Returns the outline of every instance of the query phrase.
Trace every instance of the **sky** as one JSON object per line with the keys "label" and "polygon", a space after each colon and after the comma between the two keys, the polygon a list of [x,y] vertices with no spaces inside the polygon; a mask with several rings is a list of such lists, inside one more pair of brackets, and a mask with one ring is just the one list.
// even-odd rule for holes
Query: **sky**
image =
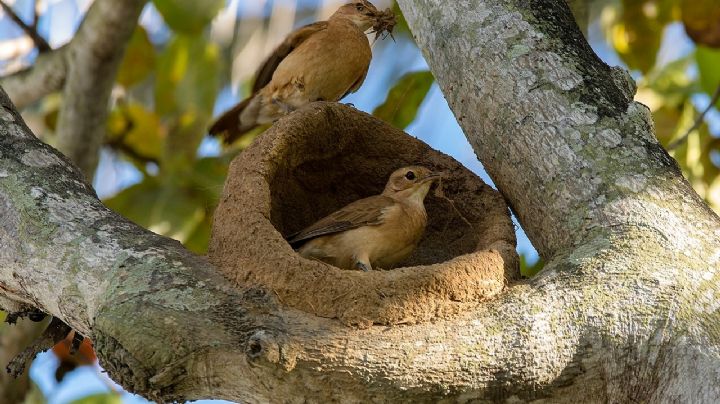
{"label": "sky", "polygon": [[[419,111],[417,119],[405,130],[410,134],[422,140],[434,148],[452,156],[478,175],[487,183],[492,183],[462,132],[437,85],[434,85]],[[343,100],[362,110],[370,112],[383,101],[389,86],[405,73],[429,68],[419,52],[409,41],[393,41],[388,39],[374,44],[374,58],[366,81],[360,90]],[[56,365],[54,356],[48,352],[39,356],[31,367],[31,376],[48,398],[50,404],[65,404],[89,394],[121,389],[104,375],[99,367],[84,367],[68,375],[66,382],[58,385],[52,376]],[[49,18],[42,20],[39,29],[53,47],[68,42],[81,20],[82,14],[89,4],[89,0],[46,0]],[[133,166],[104,151],[94,184],[100,197],[107,197],[140,180],[141,176]],[[682,26],[674,24],[667,28],[661,52],[658,58],[660,65],[693,51],[693,44],[685,35]],[[601,58],[610,65],[622,65],[620,59],[605,42],[597,24],[592,24],[589,31],[589,41]],[[149,6],[141,20],[155,41],[161,42],[167,39],[168,33],[157,13]],[[228,0],[229,4],[236,8],[239,16],[266,13],[274,6],[273,1],[265,0],[264,6],[243,0]],[[238,101],[236,91],[227,86],[221,92],[216,105],[216,113],[220,113]],[[538,255],[518,225],[518,251],[534,261]],[[19,37],[22,33],[4,17],[0,22],[0,41]],[[213,139],[207,138],[198,152],[202,155],[216,155],[220,152],[219,144]],[[299,7],[317,7],[333,0],[299,0]],[[30,12],[32,0],[16,0],[16,7],[27,16]],[[714,133],[720,132],[720,113],[712,112],[710,118],[711,126]],[[124,403],[145,403],[145,399],[125,393],[122,398]],[[708,96],[698,95],[692,100],[702,108],[709,100]],[[294,4],[294,0],[274,0],[279,3]],[[0,43],[0,55],[4,52]]]}

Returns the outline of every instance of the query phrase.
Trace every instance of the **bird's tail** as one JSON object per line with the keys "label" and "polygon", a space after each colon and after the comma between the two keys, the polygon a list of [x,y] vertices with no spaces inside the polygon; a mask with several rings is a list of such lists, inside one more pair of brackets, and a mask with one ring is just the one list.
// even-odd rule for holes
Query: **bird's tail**
{"label": "bird's tail", "polygon": [[234,107],[221,115],[212,125],[209,129],[209,134],[216,137],[222,137],[224,144],[231,144],[242,135],[258,126],[256,122],[249,123],[241,122],[240,117],[242,113],[250,104],[254,97],[255,96],[250,96]]}

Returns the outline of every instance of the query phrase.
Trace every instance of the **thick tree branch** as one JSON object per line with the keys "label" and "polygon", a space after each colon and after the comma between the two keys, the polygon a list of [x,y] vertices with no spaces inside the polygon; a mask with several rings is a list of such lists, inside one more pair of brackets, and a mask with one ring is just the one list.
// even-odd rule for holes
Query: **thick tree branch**
{"label": "thick tree branch", "polygon": [[131,36],[146,0],[97,0],[89,11],[75,39],[84,46],[71,46],[68,52],[68,70],[56,132],[58,139],[58,149],[76,163],[88,178],[92,178],[99,158],[99,151],[104,141],[109,99],[115,80],[117,70],[121,62],[125,47]]}
{"label": "thick tree branch", "polygon": [[[105,208],[97,199],[91,187],[82,180],[82,174],[63,156],[37,140],[28,130],[3,92],[0,96],[0,154],[3,158],[0,164],[0,268],[0,290],[5,298],[37,307],[59,318],[84,335],[92,337],[105,367],[127,387],[151,397],[168,400],[179,396],[175,384],[182,383],[190,370],[190,383],[198,373],[205,380],[217,379],[227,365],[248,361],[244,352],[247,340],[254,332],[278,330],[277,320],[264,314],[273,308],[272,302],[260,293],[251,293],[246,297],[226,286],[224,281],[204,259],[192,255],[175,242],[141,229]],[[39,283],[24,281],[26,264],[36,264],[47,294],[40,297]],[[212,363],[210,357],[224,357],[222,365],[192,370],[183,368]],[[173,329],[172,333],[161,335],[154,333],[155,324]],[[153,343],[143,339],[144,330],[156,336]],[[205,390],[190,392],[195,398],[208,394]],[[127,316],[137,318],[137,323],[124,321]],[[251,325],[253,316],[257,316],[261,324]],[[197,297],[206,302],[198,305]],[[47,243],[50,234],[53,246]],[[7,152],[17,153],[11,158]],[[144,346],[156,352],[145,351]]]}
{"label": "thick tree branch", "polygon": [[[610,68],[600,61],[580,34],[564,2],[549,0],[468,1],[459,6],[439,0],[399,0],[413,33],[454,112],[482,163],[511,205],[540,254],[550,263],[541,278],[558,277],[557,270],[596,271],[596,276],[619,276],[637,280],[634,299],[652,298],[650,294],[667,292],[647,281],[661,273],[672,278],[676,288],[704,271],[707,281],[702,288],[717,297],[719,220],[683,179],[675,161],[667,155],[653,134],[652,119],[645,106],[632,102],[635,86],[626,71]],[[673,310],[696,311],[699,305],[669,293],[652,310],[663,312],[652,322],[673,317]],[[655,383],[655,392],[646,391],[651,402],[676,389],[690,378],[705,374],[698,368],[685,375],[663,375],[672,381],[672,387]],[[709,366],[713,375],[718,375],[720,338],[712,338],[712,352],[704,366]],[[717,399],[718,390],[695,385],[687,389],[696,401],[707,392],[710,401]],[[650,320],[632,304],[628,315],[632,322]],[[674,257],[678,252],[700,258],[694,265]],[[631,336],[639,341],[655,338],[649,333],[633,330]],[[708,346],[696,340],[685,348],[699,352]],[[675,352],[666,358],[680,365],[687,359]],[[594,310],[579,309],[575,314],[585,318],[594,318]],[[612,388],[621,390],[638,380],[618,383]],[[613,296],[595,288],[592,296]],[[634,292],[616,290],[616,296],[629,296]],[[563,330],[543,334],[568,335]],[[623,360],[617,360],[615,372],[621,369]],[[655,244],[649,241],[658,238],[668,241]],[[592,327],[591,336],[603,328]],[[625,247],[614,243],[624,239]],[[713,257],[708,264],[702,257]],[[656,377],[662,372],[653,370]]]}
{"label": "thick tree branch", "polygon": [[[451,319],[432,323],[356,330],[337,322],[281,306],[272,292],[251,287],[234,291],[203,258],[191,255],[177,243],[143,230],[107,210],[64,157],[34,138],[4,95],[0,95],[0,290],[3,299],[42,308],[94,340],[103,366],[126,388],[163,401],[212,397],[251,402],[408,401],[422,402],[549,398],[556,402],[660,402],[664,401],[709,402],[720,400],[720,286],[720,221],[691,190],[653,136],[647,111],[632,101],[632,86],[621,72],[613,72],[594,57],[574,25],[564,1],[487,1],[401,0],[401,4],[434,72],[473,145],[548,263],[541,275]],[[318,115],[305,109],[285,118],[312,121]]]}
{"label": "thick tree branch", "polygon": [[[454,112],[480,159],[503,194],[509,199],[523,226],[543,258],[549,260],[559,251],[579,245],[595,228],[607,226],[606,203],[597,202],[600,197],[610,201],[625,198],[651,186],[656,178],[682,178],[675,164],[654,138],[649,110],[632,101],[636,85],[623,69],[611,69],[596,56],[578,29],[564,1],[549,0],[519,1],[474,1],[472,9],[449,13],[434,0],[419,0],[415,3],[400,0],[401,5],[415,25],[413,31],[424,49],[434,49],[425,54],[432,68],[438,72],[440,83]],[[456,30],[432,28],[438,25],[427,17],[437,12],[444,13],[441,25],[451,24]],[[475,33],[463,28],[474,25],[483,27]],[[637,158],[635,166],[628,166],[628,155]],[[652,157],[651,161],[641,161],[638,157]],[[527,160],[517,165],[518,158]]]}
{"label": "thick tree branch", "polygon": [[14,11],[10,6],[5,3],[5,1],[0,0],[0,6],[15,23],[32,39],[41,54],[42,53],[51,50],[50,46],[44,38],[38,33],[36,24],[30,25],[26,24]]}

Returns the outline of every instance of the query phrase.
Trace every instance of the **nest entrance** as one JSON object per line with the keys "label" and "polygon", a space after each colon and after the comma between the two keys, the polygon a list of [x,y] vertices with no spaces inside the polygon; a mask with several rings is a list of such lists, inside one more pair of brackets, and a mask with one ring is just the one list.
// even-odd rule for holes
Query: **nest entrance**
{"label": "nest entrance", "polygon": [[[337,103],[316,103],[284,117],[232,162],[223,196],[215,215],[209,258],[238,287],[261,287],[273,293],[286,305],[324,317],[337,318],[347,324],[358,325],[412,323],[451,316],[500,292],[507,280],[518,278],[518,259],[515,250],[515,235],[508,209],[500,194],[454,160],[387,124],[352,108]],[[297,231],[354,200],[381,193],[391,171],[407,165],[421,165],[447,174],[442,183],[443,199],[431,190],[425,201],[428,223],[424,236],[412,256],[395,270],[363,272],[342,270],[323,263],[304,259],[294,252],[283,237]]]}

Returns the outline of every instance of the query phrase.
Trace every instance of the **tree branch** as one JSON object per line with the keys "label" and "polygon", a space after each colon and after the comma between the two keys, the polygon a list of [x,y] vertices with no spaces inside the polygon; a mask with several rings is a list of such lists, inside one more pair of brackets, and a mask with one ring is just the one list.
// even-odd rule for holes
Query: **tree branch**
{"label": "tree branch", "polygon": [[[482,32],[454,34],[433,30],[435,23],[417,15],[419,8],[408,0],[401,1],[400,5],[416,19],[414,30],[425,49],[443,49],[426,56],[432,68],[444,77],[439,81],[454,112],[476,152],[496,184],[510,202],[526,232],[546,262],[557,252],[578,245],[596,227],[605,225],[604,207],[596,202],[601,195],[613,199],[622,197],[635,188],[630,179],[649,184],[655,175],[682,178],[673,161],[656,142],[649,141],[651,120],[646,108],[632,101],[636,85],[623,69],[611,69],[596,56],[579,30],[564,1],[536,0],[518,7],[527,15],[521,16],[505,11],[517,2],[512,0],[500,1],[496,6],[482,0],[474,12],[463,16],[456,12],[444,17],[444,21],[461,26],[472,26],[471,18],[481,18]],[[629,154],[633,147],[640,147],[658,157],[651,169],[642,170],[640,165],[621,170],[613,156]],[[434,0],[425,0],[423,14],[445,9]],[[479,97],[469,97],[466,90],[470,84],[478,88]],[[512,30],[502,34],[500,20]],[[546,44],[543,38],[554,37],[554,42]],[[491,35],[513,35],[499,39]],[[482,77],[494,77],[491,82]],[[540,111],[539,105],[548,106]]]}
{"label": "tree branch", "polygon": [[2,0],[0,0],[0,5],[7,14],[33,41],[38,49],[39,53],[43,53],[51,50],[51,48],[47,41],[38,33],[35,22],[32,26],[27,24],[15,13],[13,9]]}
{"label": "tree branch", "polygon": [[83,46],[71,46],[68,61],[68,70],[56,132],[58,139],[58,149],[78,165],[88,178],[92,179],[99,157],[99,151],[104,141],[106,121],[109,107],[108,103],[125,47],[131,36],[146,0],[97,0],[92,6],[77,35],[73,40]]}
{"label": "tree branch", "polygon": [[[248,296],[256,301],[247,307],[240,293],[229,288],[206,261],[187,252],[176,242],[143,230],[105,208],[97,199],[92,188],[82,180],[82,174],[63,156],[35,139],[3,93],[1,97],[0,168],[0,238],[2,242],[0,289],[3,295],[23,304],[33,305],[55,315],[84,335],[92,337],[104,365],[125,387],[149,396],[169,400],[180,393],[162,390],[175,383],[182,383],[183,368],[195,366],[194,361],[214,354],[241,363],[245,362],[244,343],[252,335],[244,335],[242,328],[265,324],[264,330],[280,329],[272,317],[265,317],[255,325],[243,310],[261,314],[274,307],[261,296]],[[11,264],[6,258],[17,253],[44,269],[36,273],[56,285],[42,294],[35,284],[13,281],[14,274],[25,277],[24,263]],[[160,335],[146,347],[163,353],[152,359],[136,350],[149,342],[139,338],[142,329],[151,330],[154,322],[174,329],[172,334]],[[115,321],[139,309],[137,324]],[[217,378],[212,374],[230,363],[201,370],[207,380]],[[51,253],[46,238],[51,232],[54,246],[65,246]],[[100,239],[90,235],[103,227],[110,232]],[[21,207],[10,193],[28,202],[29,211]],[[47,225],[50,232],[30,236],[25,230],[32,233]],[[198,306],[194,299],[201,296],[210,300]],[[27,151],[8,159],[7,151]],[[11,189],[22,183],[22,188],[17,195]],[[76,280],[90,287],[74,286]],[[74,274],[80,277],[72,280],[65,275]],[[175,374],[174,363],[181,374]],[[197,390],[194,397],[203,396]]]}
{"label": "tree branch", "polygon": [[60,48],[38,55],[33,66],[0,78],[0,84],[11,97],[18,108],[24,108],[49,94],[62,88],[67,71],[67,59],[69,44]]}
{"label": "tree branch", "polygon": [[[60,48],[39,55],[33,66],[1,78],[0,84],[13,101],[17,108],[22,109],[43,97],[64,87],[70,64],[89,63],[85,72],[98,76],[88,77],[87,82],[97,78],[103,85],[109,79],[101,74],[115,72],[112,66],[120,63],[115,60],[117,52],[121,54],[127,39],[127,29],[131,33],[137,22],[137,18],[132,18],[142,7],[145,1],[127,0],[114,1],[102,0],[94,2],[75,36],[70,43]],[[106,85],[100,87],[100,94],[105,92]],[[94,58],[92,52],[98,52]],[[77,71],[76,76],[83,72]]]}

